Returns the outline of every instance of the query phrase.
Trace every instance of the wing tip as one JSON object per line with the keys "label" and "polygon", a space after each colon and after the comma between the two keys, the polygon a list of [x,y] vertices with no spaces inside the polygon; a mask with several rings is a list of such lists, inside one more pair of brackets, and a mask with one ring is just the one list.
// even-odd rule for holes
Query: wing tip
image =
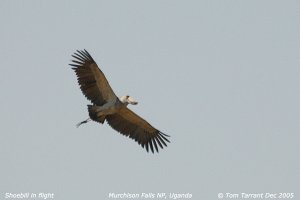
{"label": "wing tip", "polygon": [[154,154],[155,152],[158,153],[160,148],[163,149],[165,147],[167,147],[167,143],[166,142],[170,143],[170,141],[165,137],[170,137],[170,136],[159,131],[156,136],[149,139],[150,140],[145,143],[143,143],[139,144],[143,147],[142,148],[146,147],[145,148],[148,153],[151,152]]}
{"label": "wing tip", "polygon": [[[86,49],[82,50],[76,50],[71,56],[77,60],[72,60],[73,63],[72,64],[68,64],[72,66],[77,63],[78,65],[75,67],[79,67],[80,66],[87,62],[95,62],[91,55],[89,53]],[[81,65],[79,65],[80,63]]]}
{"label": "wing tip", "polygon": [[159,133],[167,137],[169,137],[171,136],[159,131]]}

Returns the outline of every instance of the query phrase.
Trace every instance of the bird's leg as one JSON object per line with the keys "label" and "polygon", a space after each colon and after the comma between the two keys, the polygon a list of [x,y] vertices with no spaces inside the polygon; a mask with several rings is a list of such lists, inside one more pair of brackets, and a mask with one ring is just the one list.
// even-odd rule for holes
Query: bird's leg
{"label": "bird's leg", "polygon": [[77,124],[76,125],[77,128],[81,125],[90,121],[92,120],[89,118]]}

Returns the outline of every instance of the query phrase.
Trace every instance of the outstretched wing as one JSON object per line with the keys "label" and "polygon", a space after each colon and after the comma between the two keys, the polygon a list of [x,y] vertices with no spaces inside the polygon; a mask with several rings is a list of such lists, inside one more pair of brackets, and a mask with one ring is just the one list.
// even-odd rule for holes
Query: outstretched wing
{"label": "outstretched wing", "polygon": [[111,127],[122,134],[129,137],[133,139],[140,144],[143,148],[145,147],[148,153],[149,145],[151,150],[154,154],[154,147],[158,153],[158,146],[162,147],[167,146],[166,142],[171,142],[165,137],[169,137],[169,136],[161,132],[153,127],[146,121],[132,111],[126,107],[122,107],[120,111],[115,114],[106,116],[106,120]]}
{"label": "outstretched wing", "polygon": [[70,64],[75,72],[76,73],[78,82],[83,93],[91,102],[97,105],[102,105],[109,101],[117,98],[115,94],[109,84],[103,73],[99,68],[96,63],[90,55],[86,50],[82,51],[77,50],[72,56],[76,60],[72,60],[73,64]]}

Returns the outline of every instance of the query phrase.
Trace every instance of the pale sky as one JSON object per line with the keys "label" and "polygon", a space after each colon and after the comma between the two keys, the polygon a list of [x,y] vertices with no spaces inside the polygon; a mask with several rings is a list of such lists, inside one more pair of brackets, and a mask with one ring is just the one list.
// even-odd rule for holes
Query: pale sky
{"label": "pale sky", "polygon": [[[0,133],[0,198],[4,199],[6,193],[53,193],[55,200],[108,199],[108,193],[171,193],[191,193],[194,199],[218,199],[218,193],[266,193],[295,192],[299,197],[300,163],[299,151],[300,147],[300,24],[299,1],[136,1],[18,1],[6,0],[0,2],[0,55],[1,124]],[[107,125],[90,122],[78,128],[74,125],[88,117],[86,105],[90,103],[82,94],[70,66],[71,56],[76,49],[87,49],[103,71],[115,92],[119,96],[129,94],[140,103],[129,107],[158,129],[171,136],[171,143],[158,154],[148,153],[132,140],[116,132]]]}

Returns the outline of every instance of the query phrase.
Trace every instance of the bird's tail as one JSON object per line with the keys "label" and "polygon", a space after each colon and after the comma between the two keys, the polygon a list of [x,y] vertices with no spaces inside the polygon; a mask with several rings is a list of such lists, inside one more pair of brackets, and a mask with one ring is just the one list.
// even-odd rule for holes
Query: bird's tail
{"label": "bird's tail", "polygon": [[105,120],[106,116],[104,115],[100,115],[100,116],[96,114],[100,111],[97,111],[97,106],[92,105],[88,105],[88,108],[90,119],[98,122],[103,124]]}

